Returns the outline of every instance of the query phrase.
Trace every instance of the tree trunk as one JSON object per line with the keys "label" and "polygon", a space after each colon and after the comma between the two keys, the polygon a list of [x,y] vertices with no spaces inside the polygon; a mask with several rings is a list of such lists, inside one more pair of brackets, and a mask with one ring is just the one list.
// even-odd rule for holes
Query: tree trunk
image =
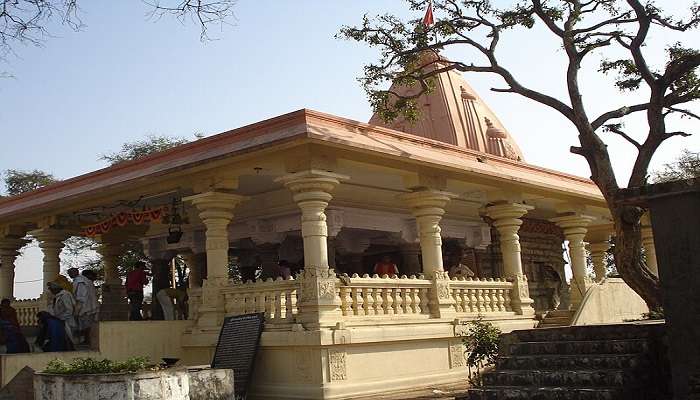
{"label": "tree trunk", "polygon": [[613,217],[615,232],[614,258],[616,267],[623,280],[646,302],[650,310],[658,310],[662,307],[660,287],[658,280],[646,267],[642,261],[641,246],[641,228],[640,219],[642,212],[637,206],[621,205],[609,202],[610,211]]}

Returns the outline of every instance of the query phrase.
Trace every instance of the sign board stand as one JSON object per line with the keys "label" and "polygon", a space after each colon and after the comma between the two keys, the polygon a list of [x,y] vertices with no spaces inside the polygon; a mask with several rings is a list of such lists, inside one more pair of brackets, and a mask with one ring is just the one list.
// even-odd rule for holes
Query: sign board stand
{"label": "sign board stand", "polygon": [[211,364],[212,368],[230,369],[234,370],[235,399],[245,399],[250,385],[256,355],[264,325],[265,318],[264,313],[257,313],[225,317],[218,340],[213,360]]}

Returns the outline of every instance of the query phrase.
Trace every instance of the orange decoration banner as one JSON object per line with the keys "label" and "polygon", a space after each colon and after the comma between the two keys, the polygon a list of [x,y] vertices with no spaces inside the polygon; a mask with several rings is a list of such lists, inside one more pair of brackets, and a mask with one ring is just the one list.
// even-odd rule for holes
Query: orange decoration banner
{"label": "orange decoration banner", "polygon": [[129,224],[141,225],[145,223],[156,222],[160,222],[168,209],[167,205],[154,209],[150,209],[142,211],[126,212],[121,212],[116,215],[98,223],[84,227],[83,230],[82,235],[88,237],[92,237],[109,232],[112,229],[116,227],[123,227]]}

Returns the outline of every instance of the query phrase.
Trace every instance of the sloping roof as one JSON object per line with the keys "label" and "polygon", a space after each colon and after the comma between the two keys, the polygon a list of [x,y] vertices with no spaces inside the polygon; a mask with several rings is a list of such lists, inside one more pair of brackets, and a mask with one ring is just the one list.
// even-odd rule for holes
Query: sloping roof
{"label": "sloping roof", "polygon": [[297,111],[202,139],[136,160],[123,163],[69,179],[18,196],[0,199],[0,222],[11,220],[16,214],[33,214],[81,197],[114,189],[148,178],[161,176],[225,158],[238,156],[296,141],[307,141],[342,147],[375,155],[382,158],[389,157],[400,161],[417,163],[476,177],[489,184],[508,181],[538,191],[548,191],[578,197],[602,205],[602,197],[597,187],[587,179],[486,154],[454,145],[306,109]]}

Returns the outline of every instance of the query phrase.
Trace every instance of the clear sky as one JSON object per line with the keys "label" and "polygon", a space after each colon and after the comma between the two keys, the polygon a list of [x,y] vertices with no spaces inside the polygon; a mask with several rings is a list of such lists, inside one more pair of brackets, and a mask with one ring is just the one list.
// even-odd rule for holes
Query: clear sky
{"label": "clear sky", "polygon": [[[51,29],[52,35],[43,47],[16,47],[17,56],[0,68],[16,77],[0,81],[0,169],[41,169],[66,179],[104,166],[98,155],[120,149],[120,144],[151,134],[189,136],[198,131],[210,135],[301,108],[309,108],[365,122],[372,114],[364,93],[356,80],[365,64],[376,59],[377,53],[363,45],[333,38],[342,25],[360,23],[363,14],[391,13],[418,18],[420,13],[410,13],[405,3],[397,0],[345,0],[263,1],[241,0],[237,6],[235,24],[211,33],[219,40],[200,43],[198,26],[165,18],[155,22],[145,18],[149,8],[138,0],[119,1],[97,0],[83,1],[81,17],[87,26],[79,33],[57,26]],[[498,79],[473,73],[466,78],[496,113],[520,145],[529,163],[589,177],[588,167],[582,158],[568,153],[569,146],[577,144],[577,135],[567,121],[554,112],[513,95],[489,92],[490,87],[502,85]],[[547,33],[536,28],[531,35],[508,33],[502,41],[501,58],[528,85],[555,95],[564,95],[563,52]],[[591,102],[591,115],[636,101],[628,95],[621,96],[610,87],[610,79],[599,76],[596,63],[591,62],[582,82],[584,99]],[[41,282],[18,283],[41,279],[40,251],[29,247],[18,261],[16,272],[16,297],[35,297],[41,290]],[[700,134],[686,139],[674,138],[663,145],[654,160],[654,167],[670,161],[684,148],[700,150]],[[608,140],[618,173],[626,180],[635,149],[616,137]],[[686,43],[698,43],[700,36],[697,31],[683,36],[663,36],[653,30],[651,45],[646,49],[651,59],[659,63],[664,43],[681,39]],[[691,0],[664,0],[657,3],[679,12],[687,10]],[[468,60],[474,54],[453,49],[445,54],[450,58]],[[697,131],[698,124],[685,120],[681,127],[691,132]],[[631,131],[643,125],[630,124]]]}

